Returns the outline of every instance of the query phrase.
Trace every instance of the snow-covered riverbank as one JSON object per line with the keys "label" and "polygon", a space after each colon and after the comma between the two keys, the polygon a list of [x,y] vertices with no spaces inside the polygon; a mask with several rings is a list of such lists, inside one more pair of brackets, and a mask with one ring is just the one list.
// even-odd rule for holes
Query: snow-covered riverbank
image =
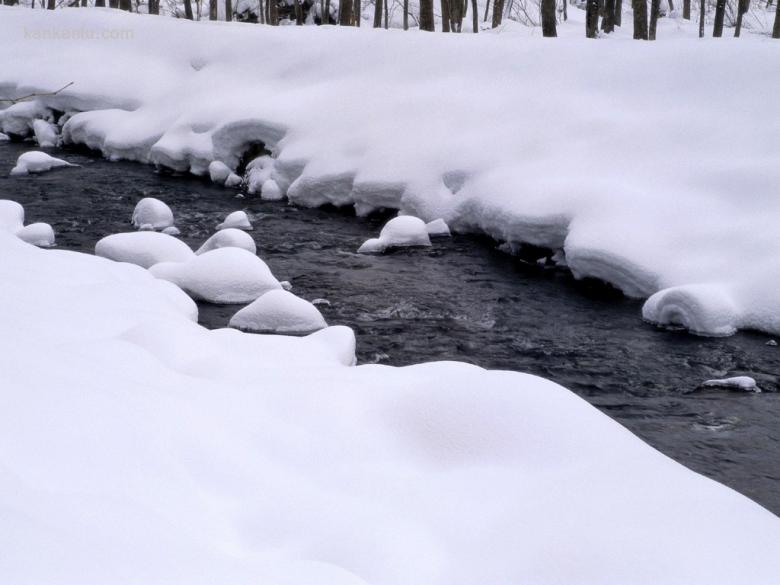
{"label": "snow-covered riverbank", "polygon": [[[276,155],[271,177],[292,202],[305,205],[354,204],[359,213],[390,206],[429,219],[444,218],[454,229],[486,232],[500,240],[565,249],[567,263],[576,276],[592,276],[611,282],[630,295],[644,297],[671,287],[681,287],[654,299],[644,314],[648,320],[681,324],[703,334],[720,334],[744,327],[780,333],[780,268],[779,197],[780,118],[769,97],[780,94],[780,77],[773,74],[780,46],[768,39],[750,35],[741,39],[696,39],[690,23],[664,18],[658,43],[641,43],[627,39],[628,30],[598,41],[582,39],[578,25],[561,26],[562,39],[539,39],[514,29],[503,33],[453,36],[322,27],[276,28],[230,23],[195,23],[99,10],[68,10],[56,13],[3,8],[0,29],[6,44],[0,59],[0,90],[12,96],[74,84],[57,96],[15,105],[0,113],[3,131],[22,133],[32,129],[33,118],[53,118],[52,109],[77,113],[64,124],[63,140],[96,148],[108,156],[149,162],[203,174],[214,159],[235,167],[243,151],[261,141]],[[70,31],[130,30],[122,39],[81,41],[45,38]]]}

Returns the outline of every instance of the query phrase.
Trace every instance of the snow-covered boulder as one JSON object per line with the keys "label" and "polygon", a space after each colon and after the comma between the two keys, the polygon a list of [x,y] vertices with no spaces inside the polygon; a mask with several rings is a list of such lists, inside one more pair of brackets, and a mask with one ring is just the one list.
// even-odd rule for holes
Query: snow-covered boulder
{"label": "snow-covered boulder", "polygon": [[245,182],[249,193],[254,194],[262,191],[262,187],[265,182],[270,179],[273,171],[273,159],[269,156],[265,155],[254,159],[247,165],[245,176]]}
{"label": "snow-covered boulder", "polygon": [[426,229],[430,237],[447,237],[451,236],[451,232],[447,223],[442,219],[436,219],[426,224]]}
{"label": "snow-covered boulder", "polygon": [[131,263],[146,268],[162,262],[171,262],[175,263],[184,262],[194,257],[194,252],[183,242],[170,235],[151,231],[143,231],[114,234],[103,238],[95,245],[95,255],[116,261]]}
{"label": "snow-covered boulder", "polygon": [[298,335],[305,335],[327,327],[327,323],[318,309],[311,303],[285,290],[271,290],[237,312],[230,321],[228,326],[243,330],[261,333],[272,333]]}
{"label": "snow-covered boulder", "polygon": [[747,392],[753,392],[760,393],[761,391],[754,378],[747,376],[737,376],[723,379],[714,379],[705,381],[702,385],[704,387],[721,388]]}
{"label": "snow-covered boulder", "polygon": [[17,202],[12,200],[0,199],[0,230],[15,233],[22,229],[24,222],[25,212],[23,206]]}
{"label": "snow-covered boulder", "polygon": [[358,249],[358,253],[381,253],[391,248],[423,246],[432,246],[425,222],[414,216],[400,216],[390,220],[381,230],[379,238],[373,238],[368,240]]}
{"label": "snow-covered boulder", "polygon": [[282,288],[263,260],[244,249],[233,247],[217,248],[197,256],[184,263],[165,262],[152,266],[150,270],[154,276],[174,283],[195,299],[220,304],[235,304],[252,302],[268,291]]}
{"label": "snow-covered boulder", "polygon": [[0,142],[5,142],[10,141],[10,137],[7,134],[0,132]]}
{"label": "snow-covered boulder", "polygon": [[55,245],[55,236],[53,228],[47,223],[39,222],[25,226],[16,232],[16,236],[28,243],[40,247],[50,247]]}
{"label": "snow-covered boulder", "polygon": [[739,325],[741,310],[724,285],[714,283],[673,287],[659,291],[646,300],[642,310],[642,317],[650,323],[663,326],[684,328],[695,334],[706,336],[728,336],[735,333]]}
{"label": "snow-covered boulder", "polygon": [[241,248],[253,254],[256,254],[256,245],[252,237],[244,231],[234,228],[226,228],[219,231],[206,240],[202,246],[196,252],[197,256],[215,249],[229,247]]}
{"label": "snow-covered boulder", "polygon": [[165,228],[160,231],[164,234],[165,234],[173,236],[178,236],[182,233],[181,232],[177,227],[173,226],[169,226]]}
{"label": "snow-covered boulder", "polygon": [[263,200],[274,201],[282,200],[284,196],[281,189],[275,180],[271,179],[267,179],[262,185],[261,190],[261,197]]}
{"label": "snow-covered boulder", "polygon": [[253,227],[245,211],[240,211],[230,212],[223,222],[217,225],[217,230],[222,230],[228,228],[235,228],[245,230],[252,230]]}
{"label": "snow-covered boulder", "polygon": [[136,205],[133,212],[131,220],[133,226],[140,230],[161,230],[172,226],[174,222],[174,216],[172,211],[168,205],[161,200],[151,197],[147,197],[140,200]]}
{"label": "snow-covered boulder", "polygon": [[39,147],[45,148],[48,147],[56,147],[58,140],[58,136],[57,127],[50,122],[40,119],[33,120],[33,129],[34,135]]}
{"label": "snow-covered boulder", "polygon": [[11,175],[22,175],[46,172],[54,168],[79,166],[61,159],[53,157],[45,153],[38,151],[31,151],[23,154],[18,157],[16,165],[11,171]]}
{"label": "snow-covered boulder", "polygon": [[235,188],[240,187],[243,181],[241,177],[235,173],[231,172],[226,179],[223,185],[228,188]]}
{"label": "snow-covered boulder", "polygon": [[224,185],[229,176],[232,174],[232,170],[222,161],[212,161],[208,167],[209,176],[211,181],[216,184]]}

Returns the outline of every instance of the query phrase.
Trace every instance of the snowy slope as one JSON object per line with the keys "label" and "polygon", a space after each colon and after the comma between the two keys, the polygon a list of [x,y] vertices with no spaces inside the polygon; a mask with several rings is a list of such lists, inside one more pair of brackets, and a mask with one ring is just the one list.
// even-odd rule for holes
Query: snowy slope
{"label": "snowy slope", "polygon": [[444,362],[401,368],[374,365],[354,367],[354,336],[348,328],[331,327],[305,338],[252,335],[228,329],[208,331],[193,323],[195,305],[177,288],[138,267],[73,252],[40,250],[0,231],[0,373],[0,582],[17,585],[194,584],[466,585],[487,584],[771,585],[780,573],[780,520],[748,499],[669,460],[564,388],[533,376]]}
{"label": "snowy slope", "polygon": [[[775,228],[780,214],[780,116],[770,97],[780,95],[780,43],[749,34],[740,39],[696,39],[693,24],[662,18],[658,43],[630,41],[630,26],[607,39],[584,40],[580,21],[560,26],[561,39],[532,37],[534,30],[511,26],[501,34],[451,35],[329,27],[270,27],[231,23],[196,23],[99,10],[37,11],[3,8],[0,29],[5,47],[0,57],[0,93],[16,95],[74,84],[58,96],[13,106],[0,114],[4,132],[28,128],[32,118],[51,115],[45,106],[77,112],[65,125],[63,139],[101,150],[108,157],[141,160],[203,175],[214,159],[235,167],[243,150],[262,140],[276,155],[272,176],[291,201],[305,205],[354,204],[360,214],[381,207],[394,207],[429,220],[441,217],[455,230],[485,232],[498,239],[564,249],[569,267],[577,277],[592,276],[611,282],[631,296],[646,297],[669,287],[686,286],[687,303],[644,312],[649,320],[683,325],[708,321],[709,315],[687,315],[684,307],[713,305],[706,292],[728,296],[728,326],[697,331],[710,334],[747,327],[780,333],[780,232]],[[92,32],[92,41],[30,39],[68,30]],[[103,31],[130,31],[130,38],[102,39]],[[68,53],[67,63],[53,56]]]}

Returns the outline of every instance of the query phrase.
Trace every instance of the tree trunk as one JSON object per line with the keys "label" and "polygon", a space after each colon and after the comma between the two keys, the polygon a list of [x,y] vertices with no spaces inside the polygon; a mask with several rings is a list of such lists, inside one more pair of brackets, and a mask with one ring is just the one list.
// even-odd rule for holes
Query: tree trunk
{"label": "tree trunk", "polygon": [[352,22],[352,0],[340,0],[339,5],[339,24],[342,26],[351,26]]}
{"label": "tree trunk", "polygon": [[462,29],[463,11],[463,0],[450,0],[449,6],[451,25],[450,27],[452,32],[460,33]]}
{"label": "tree trunk", "polygon": [[487,0],[485,6],[485,10],[483,22],[487,22],[488,18],[489,11],[491,3],[491,1]]}
{"label": "tree trunk", "polygon": [[622,0],[615,0],[615,5],[614,26],[622,26]]}
{"label": "tree trunk", "polygon": [[266,24],[266,13],[264,4],[263,0],[258,0],[258,22],[262,24]]}
{"label": "tree trunk", "polygon": [[214,21],[218,20],[218,9],[217,0],[209,0],[209,20]]}
{"label": "tree trunk", "polygon": [[353,25],[359,27],[360,27],[361,23],[361,8],[362,10],[361,0],[354,0],[353,11]]}
{"label": "tree trunk", "polygon": [[225,20],[229,22],[232,21],[233,12],[232,1],[233,0],[225,0]]}
{"label": "tree trunk", "polygon": [[442,32],[446,33],[450,33],[450,13],[449,0],[440,0],[440,5],[442,24]]}
{"label": "tree trunk", "polygon": [[660,10],[660,0],[651,0],[651,10],[649,30],[649,40],[656,40],[657,23]]}
{"label": "tree trunk", "polygon": [[647,0],[632,0],[633,15],[633,38],[639,40],[648,40]]}
{"label": "tree trunk", "polygon": [[389,27],[389,4],[388,0],[384,1],[384,27],[386,31]]}
{"label": "tree trunk", "polygon": [[[325,0],[325,22],[326,24],[330,24],[330,8],[331,0]],[[268,2],[271,0],[265,0]]]}
{"label": "tree trunk", "polygon": [[541,11],[542,31],[543,37],[557,37],[556,22],[556,12],[555,10],[556,4],[555,0],[541,0]]}
{"label": "tree trunk", "polygon": [[493,11],[492,28],[495,28],[501,25],[502,21],[503,14],[504,0],[493,0]]}
{"label": "tree trunk", "polygon": [[477,6],[477,0],[471,0],[472,4],[472,19],[473,33],[478,33],[479,26]]}
{"label": "tree trunk", "polygon": [[106,4],[105,0],[95,0],[95,2],[94,6],[97,7],[105,7],[106,5]]}
{"label": "tree trunk", "polygon": [[269,8],[268,7],[269,13],[269,23],[273,26],[278,26],[279,19],[278,16],[278,4],[277,0],[267,0]]}
{"label": "tree trunk", "polygon": [[382,19],[382,0],[375,0],[374,18],[373,23],[373,28],[380,28]]}
{"label": "tree trunk", "polygon": [[409,0],[404,0],[403,9],[403,30],[408,30],[409,5]]}
{"label": "tree trunk", "polygon": [[596,38],[598,25],[599,4],[599,0],[587,0],[586,5],[586,38]]}
{"label": "tree trunk", "polygon": [[717,0],[716,5],[715,17],[714,21],[713,30],[713,37],[722,37],[725,16],[726,0]]}
{"label": "tree trunk", "polygon": [[683,0],[683,19],[690,20],[691,20],[691,0]]}
{"label": "tree trunk", "polygon": [[705,29],[705,10],[706,6],[705,1],[707,0],[700,0],[699,26],[699,38],[703,38]]}
{"label": "tree trunk", "polygon": [[185,18],[191,20],[193,20],[193,16],[192,5],[191,0],[184,0]]}
{"label": "tree trunk", "polygon": [[736,18],[734,37],[740,37],[743,19],[743,15],[747,12],[748,8],[748,0],[738,0],[737,11],[737,20]]}
{"label": "tree trunk", "polygon": [[777,1],[775,19],[773,28],[772,39],[780,39],[780,0]]}
{"label": "tree trunk", "polygon": [[132,10],[132,7],[131,0],[119,0],[119,9],[121,10],[128,11],[128,12]]}
{"label": "tree trunk", "polygon": [[54,10],[55,8],[55,0],[47,0],[47,10]]}
{"label": "tree trunk", "polygon": [[615,0],[605,0],[604,13],[602,20],[601,26],[602,30],[606,33],[610,33],[614,31],[615,15]]}
{"label": "tree trunk", "polygon": [[420,0],[419,7],[420,12],[419,25],[420,30],[425,31],[434,32],[435,30],[433,7],[433,0]]}

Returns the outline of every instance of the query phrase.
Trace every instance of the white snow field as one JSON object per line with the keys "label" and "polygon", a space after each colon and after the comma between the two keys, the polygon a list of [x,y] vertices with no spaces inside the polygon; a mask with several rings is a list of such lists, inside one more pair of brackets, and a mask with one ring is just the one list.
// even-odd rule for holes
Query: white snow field
{"label": "white snow field", "polygon": [[2,374],[0,420],[0,582],[17,585],[196,584],[463,585],[485,584],[584,585],[774,585],[780,572],[780,520],[750,500],[669,460],[563,387],[533,376],[446,362],[399,368],[376,365],[354,367],[355,336],[346,327],[330,327],[305,338],[253,335],[227,329],[209,331],[194,323],[197,308],[182,291],[136,266],[69,251],[40,250],[0,231],[0,331],[0,366]]}
{"label": "white snow field", "polygon": [[326,321],[315,305],[285,290],[270,290],[248,305],[240,310],[230,319],[229,326],[247,331],[266,333],[300,335],[309,334],[327,327]]}
{"label": "white snow field", "polygon": [[[456,232],[484,232],[502,241],[523,242],[565,251],[566,261],[575,276],[605,279],[633,297],[645,297],[672,286],[699,285],[728,289],[734,300],[733,329],[747,326],[779,333],[780,237],[776,226],[780,211],[780,114],[765,98],[780,94],[780,75],[775,74],[780,46],[766,37],[745,33],[742,38],[696,39],[696,23],[662,17],[656,43],[631,41],[630,14],[620,32],[594,41],[584,38],[580,11],[572,8],[572,21],[559,26],[559,39],[539,39],[539,29],[507,25],[500,32],[454,35],[332,27],[270,27],[231,23],[197,23],[104,10],[37,11],[3,7],[0,27],[4,48],[0,56],[0,91],[9,96],[70,86],[56,96],[15,104],[0,113],[0,131],[29,133],[33,119],[51,117],[53,108],[73,114],[61,130],[64,143],[88,145],[113,159],[126,158],[204,175],[215,160],[234,171],[243,153],[261,141],[273,154],[247,183],[270,199],[285,194],[295,203],[353,205],[361,215],[388,206],[427,220],[442,218]],[[43,32],[54,30],[131,30],[130,38],[82,42]],[[68,63],[51,57],[67,53]],[[33,40],[29,31],[44,31]]]}

